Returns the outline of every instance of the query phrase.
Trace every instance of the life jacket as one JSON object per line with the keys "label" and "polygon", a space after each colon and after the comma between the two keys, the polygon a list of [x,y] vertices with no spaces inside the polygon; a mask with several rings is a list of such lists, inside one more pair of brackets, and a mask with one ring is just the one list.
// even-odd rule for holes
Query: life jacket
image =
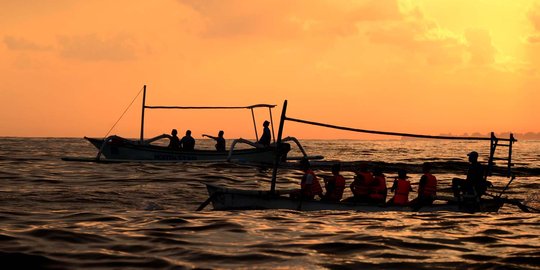
{"label": "life jacket", "polygon": [[345,180],[343,176],[339,175],[335,176],[334,175],[330,181],[334,181],[334,189],[331,191],[326,193],[326,197],[331,200],[338,201],[342,199],[343,194],[345,187]]}
{"label": "life jacket", "polygon": [[397,179],[397,188],[396,188],[394,197],[393,202],[396,205],[407,205],[409,201],[408,198],[409,192],[411,188],[411,186],[410,182],[404,179]]}
{"label": "life jacket", "polygon": [[419,188],[419,195],[425,197],[435,197],[436,195],[437,185],[437,181],[436,177],[429,173],[425,173],[424,176],[426,176],[426,182],[421,191]]}
{"label": "life jacket", "polygon": [[361,197],[369,196],[370,189],[370,185],[373,181],[373,176],[371,173],[367,172],[359,172],[358,171],[357,176],[351,185],[351,190],[354,196],[356,197],[360,196]]}
{"label": "life jacket", "polygon": [[319,181],[316,176],[312,170],[308,169],[305,173],[305,176],[309,175],[308,174],[312,176],[312,180],[311,187],[308,191],[306,188],[307,184],[306,185],[305,180],[307,177],[303,177],[301,183],[301,189],[304,195],[308,196],[312,196],[317,195],[321,196],[323,191]]}
{"label": "life jacket", "polygon": [[386,198],[387,194],[387,188],[386,179],[384,175],[376,175],[378,176],[374,176],[374,182],[372,186],[371,187],[369,197],[376,200],[382,200]]}

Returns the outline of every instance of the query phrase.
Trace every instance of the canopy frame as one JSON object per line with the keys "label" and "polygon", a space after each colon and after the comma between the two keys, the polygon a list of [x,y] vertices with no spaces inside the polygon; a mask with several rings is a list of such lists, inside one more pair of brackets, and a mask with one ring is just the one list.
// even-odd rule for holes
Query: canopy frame
{"label": "canopy frame", "polygon": [[[361,133],[377,134],[382,135],[408,137],[432,139],[458,140],[490,141],[490,154],[488,162],[488,167],[484,175],[484,179],[491,175],[491,172],[494,165],[494,160],[503,160],[507,161],[507,170],[506,177],[514,177],[510,168],[514,165],[511,161],[512,153],[512,147],[513,143],[517,142],[512,133],[509,136],[509,138],[497,138],[492,131],[490,137],[471,137],[449,136],[442,136],[418,134],[395,132],[379,131],[355,128],[317,122],[290,117],[286,116],[287,100],[285,100],[283,105],[279,128],[276,146],[276,152],[280,148],[279,146],[282,142],[282,132],[285,121],[296,122],[311,125],[324,127]],[[270,192],[273,193],[275,192],[276,179],[279,162],[278,158],[275,159],[271,182]],[[495,157],[495,151],[497,146],[509,147],[508,157],[500,158]],[[508,142],[505,144],[499,144],[499,141]]]}
{"label": "canopy frame", "polygon": [[269,112],[270,119],[272,130],[271,128],[273,140],[275,143],[274,130],[273,120],[272,113],[272,109],[277,106],[273,104],[257,104],[245,106],[180,106],[146,105],[146,85],[144,85],[143,90],[141,120],[140,139],[141,145],[144,141],[144,133],[145,111],[147,109],[171,109],[208,110],[216,110],[239,109],[247,109],[251,110],[252,118],[254,126],[255,136],[256,141],[259,139],[255,116],[254,109],[259,108],[268,108]]}

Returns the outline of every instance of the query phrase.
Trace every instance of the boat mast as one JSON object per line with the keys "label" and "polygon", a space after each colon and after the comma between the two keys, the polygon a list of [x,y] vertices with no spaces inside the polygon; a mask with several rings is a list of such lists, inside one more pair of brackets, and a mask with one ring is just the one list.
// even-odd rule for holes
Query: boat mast
{"label": "boat mast", "polygon": [[282,135],[284,123],[286,118],[287,100],[285,100],[283,106],[278,133],[278,135],[275,150],[276,151],[274,165],[271,182],[271,187],[270,191],[271,193],[275,193],[275,189],[277,174],[278,167],[280,160],[280,152],[282,139]]}
{"label": "boat mast", "polygon": [[251,112],[254,126],[255,136],[255,141],[257,142],[259,138],[258,135],[256,123],[254,112],[254,111],[253,107],[250,108]]}
{"label": "boat mast", "polygon": [[142,107],[141,122],[140,139],[140,143],[143,144],[144,138],[144,119],[145,107],[146,89],[146,85],[144,85],[143,90]]}
{"label": "boat mast", "polygon": [[269,109],[270,120],[272,128],[272,139],[275,144],[276,140],[274,132],[274,126],[272,114],[272,108],[269,107],[268,109]]}

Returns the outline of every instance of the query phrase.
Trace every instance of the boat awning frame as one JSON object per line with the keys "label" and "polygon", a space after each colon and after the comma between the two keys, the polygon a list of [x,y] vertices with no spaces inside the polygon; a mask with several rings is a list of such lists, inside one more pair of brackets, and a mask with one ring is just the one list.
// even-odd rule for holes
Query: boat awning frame
{"label": "boat awning frame", "polygon": [[265,108],[273,108],[277,106],[278,105],[268,104],[254,104],[256,105],[242,106],[157,106],[145,105],[144,107],[147,109],[244,109]]}
{"label": "boat awning frame", "polygon": [[[259,108],[268,108],[270,119],[272,138],[275,143],[274,126],[272,113],[272,109],[278,105],[270,104],[257,104],[245,106],[156,106],[146,105],[146,85],[144,85],[142,91],[143,95],[142,100],[141,117],[140,140],[141,144],[144,140],[144,132],[145,110],[148,109],[195,109],[208,110],[235,109],[247,109],[251,110],[252,117],[255,135],[255,139],[258,140],[259,139],[255,116],[254,109]],[[141,93],[139,92],[137,96]]]}

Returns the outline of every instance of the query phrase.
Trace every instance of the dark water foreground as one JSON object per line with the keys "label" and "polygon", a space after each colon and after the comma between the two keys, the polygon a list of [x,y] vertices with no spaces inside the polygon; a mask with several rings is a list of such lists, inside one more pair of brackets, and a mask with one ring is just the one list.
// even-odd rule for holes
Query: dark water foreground
{"label": "dark water foreground", "polygon": [[[201,212],[193,211],[207,196],[203,182],[248,189],[268,189],[271,170],[237,164],[103,164],[62,162],[59,157],[66,155],[91,156],[96,152],[81,139],[34,139],[0,138],[0,260],[5,269],[259,269],[540,269],[540,215],[523,213],[516,207],[509,205],[496,214],[428,213],[367,213],[348,211],[299,212],[295,211],[211,211],[211,206]],[[310,152],[324,152],[327,157],[351,161],[374,161],[409,165],[413,184],[420,177],[413,170],[425,160],[437,162],[439,171],[435,173],[443,190],[447,190],[451,178],[461,174],[461,167],[453,167],[471,149],[481,151],[488,147],[480,144],[432,143],[427,141],[411,142],[307,141],[306,146]],[[536,205],[540,176],[534,173],[540,162],[539,142],[524,142],[516,145],[516,167],[530,172],[517,178],[508,193],[511,198],[527,199]],[[295,188],[300,173],[293,169],[285,169],[279,172],[278,188]],[[500,191],[508,179],[501,177],[491,179]],[[322,166],[319,175],[330,174]],[[344,172],[350,184],[352,174]],[[388,168],[386,174],[393,175],[393,169]]]}

